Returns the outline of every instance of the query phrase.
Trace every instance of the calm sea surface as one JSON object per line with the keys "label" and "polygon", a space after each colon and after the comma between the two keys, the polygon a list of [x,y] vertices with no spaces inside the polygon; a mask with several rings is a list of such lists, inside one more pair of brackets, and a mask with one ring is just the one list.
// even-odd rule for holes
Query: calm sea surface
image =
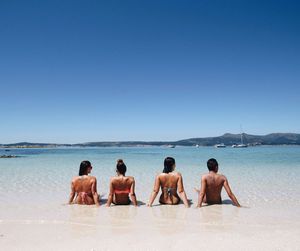
{"label": "calm sea surface", "polygon": [[[219,172],[226,175],[234,192],[243,205],[254,207],[270,205],[275,206],[277,205],[291,207],[300,205],[300,146],[279,146],[273,147],[261,146],[242,149],[225,148],[220,150],[212,147],[181,147],[171,148],[159,147],[83,148],[35,149],[11,149],[8,153],[0,148],[0,155],[7,154],[20,155],[20,158],[10,159],[0,159],[0,203],[15,204],[23,203],[29,205],[45,203],[63,203],[67,201],[71,178],[78,173],[79,165],[82,160],[91,160],[93,167],[92,174],[98,178],[98,191],[105,199],[107,195],[109,178],[115,175],[115,163],[118,158],[124,159],[128,169],[127,174],[136,177],[136,192],[139,200],[147,202],[153,185],[155,175],[163,170],[163,160],[167,155],[176,158],[177,170],[183,174],[184,184],[188,197],[195,202],[197,197],[192,188],[199,187],[201,174],[207,172],[206,163],[207,159],[214,157],[219,161]],[[223,199],[228,198],[225,193]]]}
{"label": "calm sea surface", "polygon": [[[14,149],[8,152],[0,148],[0,154],[20,155],[20,158],[10,159],[0,159],[0,246],[7,250],[119,250],[134,242],[129,250],[185,250],[187,245],[199,245],[192,250],[208,249],[211,243],[218,243],[216,247],[224,246],[227,251],[235,247],[246,247],[250,250],[295,250],[299,249],[300,205],[300,147],[283,146],[271,147],[260,146],[241,149],[226,148],[218,149],[211,147],[177,147],[173,149],[164,147],[116,148]],[[177,163],[176,169],[182,173],[187,196],[194,203],[198,202],[194,187],[200,187],[200,176],[207,172],[206,161],[214,156],[219,162],[219,171],[227,176],[233,191],[244,208],[238,208],[228,204],[211,206],[195,209],[195,204],[187,210],[183,205],[173,206],[157,206],[157,200],[151,209],[143,205],[137,208],[130,206],[96,207],[92,206],[66,205],[70,190],[70,180],[78,173],[79,165],[82,160],[91,160],[93,167],[92,174],[98,178],[98,191],[102,196],[102,204],[107,197],[110,176],[115,176],[115,163],[118,158],[123,158],[128,168],[128,175],[135,176],[137,200],[147,203],[153,186],[155,175],[163,170],[163,161],[166,156],[173,156]],[[223,200],[229,199],[223,190]],[[206,247],[201,244],[208,243]]]}

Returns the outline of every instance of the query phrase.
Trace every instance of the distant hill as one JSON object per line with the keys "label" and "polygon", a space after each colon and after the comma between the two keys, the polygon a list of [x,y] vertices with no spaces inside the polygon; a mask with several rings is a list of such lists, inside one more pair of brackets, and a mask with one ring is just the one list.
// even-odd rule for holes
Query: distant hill
{"label": "distant hill", "polygon": [[[0,147],[17,147],[21,148],[50,147],[113,147],[136,146],[158,146],[167,145],[190,146],[196,145],[205,146],[212,146],[216,144],[224,143],[226,145],[230,145],[240,143],[240,134],[233,134],[227,133],[223,135],[216,137],[194,138],[175,141],[131,141],[93,142],[74,144],[66,144],[44,143],[35,143],[23,142],[11,144],[0,144]],[[255,145],[259,144],[264,145],[300,145],[300,134],[290,133],[274,133],[266,135],[252,135],[243,133],[243,139],[245,144]]]}
{"label": "distant hill", "polygon": [[[243,133],[243,140],[245,144],[251,144],[274,145],[280,145],[284,144],[293,145],[300,145],[300,134],[288,133],[274,133],[262,136],[256,135],[252,135]],[[227,133],[223,135],[218,137],[198,138],[194,138],[182,140],[176,142],[177,145],[187,145],[185,146],[194,145],[211,146],[217,144],[223,143],[226,145],[231,145],[236,143],[240,143],[241,134],[233,134]]]}

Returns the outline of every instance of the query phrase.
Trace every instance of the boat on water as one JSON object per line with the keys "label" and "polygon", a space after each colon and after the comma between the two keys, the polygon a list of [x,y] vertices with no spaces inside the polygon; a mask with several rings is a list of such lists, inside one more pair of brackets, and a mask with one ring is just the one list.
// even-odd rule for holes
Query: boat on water
{"label": "boat on water", "polygon": [[197,145],[195,145],[196,148],[200,148],[199,147],[198,143]]}
{"label": "boat on water", "polygon": [[249,146],[245,144],[244,144],[233,144],[232,147],[235,148],[245,148]]}
{"label": "boat on water", "polygon": [[175,148],[177,146],[173,145],[169,145],[166,147],[171,148]]}
{"label": "boat on water", "polygon": [[219,144],[217,144],[213,147],[218,148],[224,148],[227,146],[223,143]]}
{"label": "boat on water", "polygon": [[232,147],[235,148],[245,148],[249,146],[245,144],[244,145],[243,137],[243,133],[240,134],[241,138],[241,143],[239,144],[233,144]]}

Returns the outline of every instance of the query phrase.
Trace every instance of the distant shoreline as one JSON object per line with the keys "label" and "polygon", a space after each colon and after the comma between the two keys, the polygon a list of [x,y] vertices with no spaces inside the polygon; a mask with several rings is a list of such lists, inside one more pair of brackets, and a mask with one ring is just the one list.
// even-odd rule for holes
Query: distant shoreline
{"label": "distant shoreline", "polygon": [[[77,147],[137,147],[160,146],[164,146],[172,148],[176,146],[213,146],[217,144],[224,144],[227,146],[231,146],[235,144],[239,144],[241,139],[241,134],[233,134],[227,133],[221,136],[201,138],[194,138],[186,139],[175,141],[109,141],[93,142],[73,144],[40,143],[21,142],[12,144],[0,144],[0,148],[6,148],[4,149],[15,148],[53,148],[64,147],[68,148]],[[275,133],[264,135],[254,135],[243,133],[243,137],[244,143],[249,146],[272,145],[270,146],[283,145],[300,145],[300,134],[292,133]]]}
{"label": "distant shoreline", "polygon": [[[123,148],[130,147],[134,148],[153,147],[162,147],[169,148],[168,146],[160,145],[132,145],[128,146],[126,145],[122,145],[120,146],[33,146],[35,147],[30,146],[28,147],[24,146],[20,147],[16,146],[17,147],[12,146],[6,147],[0,146],[0,149],[47,149],[69,149],[88,148]],[[262,147],[271,146],[275,147],[290,146],[299,146],[300,148],[300,144],[276,144],[270,145],[264,145],[250,146],[250,148],[253,147]],[[181,145],[175,146],[177,147],[194,147],[196,146]],[[198,146],[201,147],[215,147],[213,146],[204,145],[202,146]],[[231,146],[227,146],[227,148],[232,148]],[[5,158],[2,156],[0,156],[1,158]]]}

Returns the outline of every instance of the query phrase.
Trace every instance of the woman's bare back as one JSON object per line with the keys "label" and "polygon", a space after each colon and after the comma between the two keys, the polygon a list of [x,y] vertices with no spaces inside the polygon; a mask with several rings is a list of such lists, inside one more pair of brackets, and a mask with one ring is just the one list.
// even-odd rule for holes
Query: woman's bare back
{"label": "woman's bare back", "polygon": [[78,176],[74,178],[73,179],[72,184],[74,191],[76,194],[75,203],[80,204],[88,204],[86,205],[94,204],[93,193],[93,186],[94,188],[96,182],[96,178],[92,176],[82,175],[84,176]]}
{"label": "woman's bare back", "polygon": [[180,174],[176,172],[171,172],[173,173],[163,173],[159,175],[159,179],[162,192],[162,193],[159,200],[161,204],[178,204],[180,200],[180,199],[177,193],[178,183],[178,182],[180,178]]}
{"label": "woman's bare back", "polygon": [[111,181],[114,192],[114,196],[113,203],[118,204],[130,204],[129,195],[132,191],[132,186],[134,182],[134,178],[129,176],[124,176],[120,177],[113,177]]}

